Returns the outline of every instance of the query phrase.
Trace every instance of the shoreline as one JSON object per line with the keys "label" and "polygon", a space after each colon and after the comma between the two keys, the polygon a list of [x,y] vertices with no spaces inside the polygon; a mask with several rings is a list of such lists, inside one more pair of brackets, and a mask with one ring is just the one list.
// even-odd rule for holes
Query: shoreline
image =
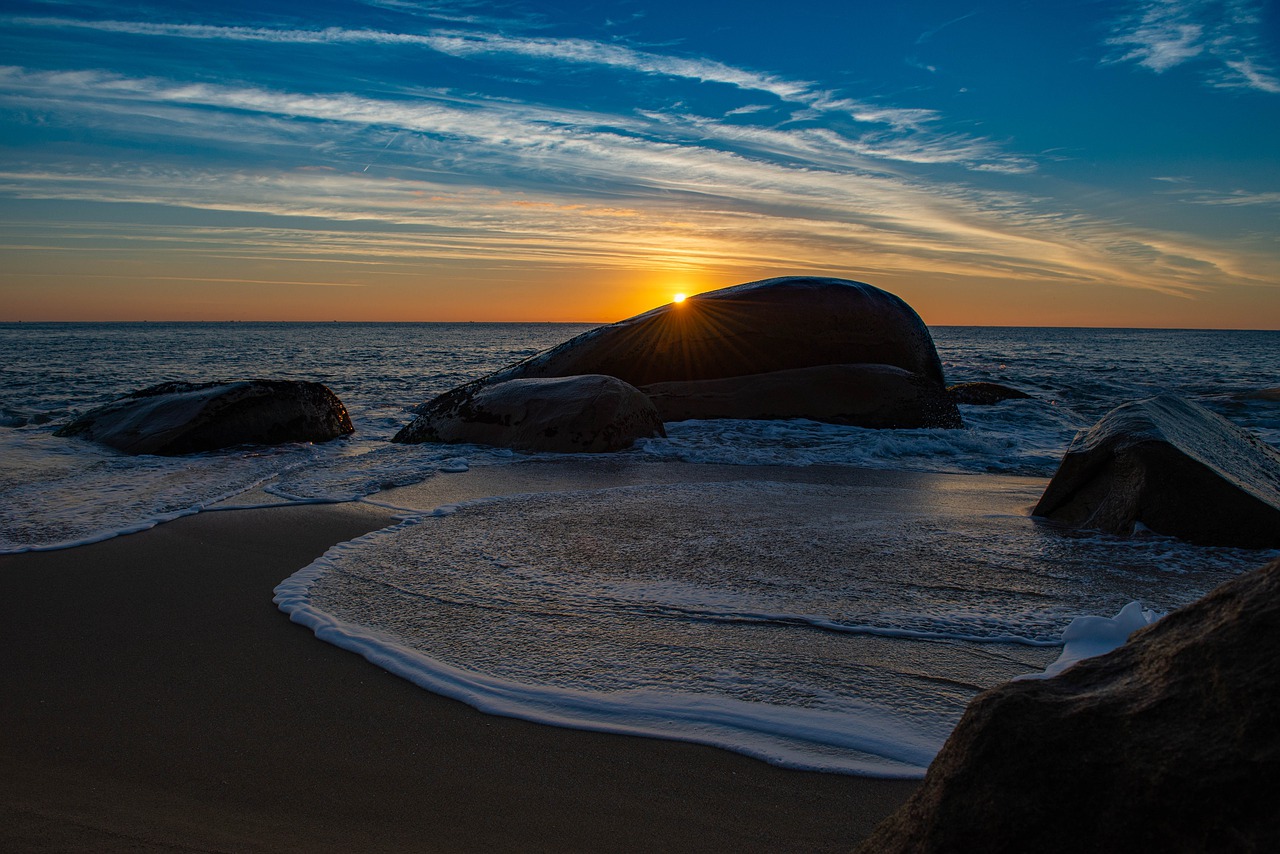
{"label": "shoreline", "polygon": [[[0,556],[0,637],[7,651],[0,668],[9,696],[0,711],[0,842],[12,851],[233,850],[237,851],[632,850],[637,848],[754,851],[849,849],[912,793],[919,783],[787,770],[723,750],[688,743],[569,730],[484,714],[414,686],[292,624],[271,602],[273,587],[331,547],[391,523],[394,513],[365,503],[223,510],[184,517],[142,532],[72,549]],[[465,474],[431,477],[418,493],[491,491]],[[654,474],[652,470],[606,474],[604,480]],[[752,476],[745,468],[728,467],[743,480]],[[584,467],[566,465],[572,480]]]}

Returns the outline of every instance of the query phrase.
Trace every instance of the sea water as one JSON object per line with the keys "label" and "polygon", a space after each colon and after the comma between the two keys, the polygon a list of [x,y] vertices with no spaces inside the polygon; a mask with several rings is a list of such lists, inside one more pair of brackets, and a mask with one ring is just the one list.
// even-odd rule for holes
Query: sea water
{"label": "sea water", "polygon": [[[422,685],[487,710],[563,725],[692,740],[727,747],[791,767],[892,776],[919,776],[974,693],[1006,679],[1041,672],[1060,656],[1070,626],[1080,644],[1189,602],[1225,579],[1266,561],[1273,552],[1195,547],[1158,535],[1122,538],[1052,530],[1027,515],[1074,433],[1123,401],[1171,390],[1280,445],[1280,404],[1266,391],[1280,385],[1280,332],[943,328],[932,330],[949,382],[995,380],[1034,396],[989,407],[963,406],[966,429],[878,431],[803,421],[704,421],[668,425],[669,436],[586,461],[465,446],[397,446],[387,441],[422,400],[589,329],[563,324],[0,324],[0,552],[73,547],[203,510],[269,502],[371,500],[405,513],[399,525],[340,546],[281,585],[277,599],[295,620]],[[256,377],[324,381],[346,403],[357,429],[352,437],[324,444],[234,449],[178,459],[130,456],[51,434],[72,415],[157,381]],[[569,477],[532,476],[521,494],[438,507],[429,486],[462,471],[500,470],[514,478],[564,468]],[[909,478],[901,472],[931,472],[944,477]]]}

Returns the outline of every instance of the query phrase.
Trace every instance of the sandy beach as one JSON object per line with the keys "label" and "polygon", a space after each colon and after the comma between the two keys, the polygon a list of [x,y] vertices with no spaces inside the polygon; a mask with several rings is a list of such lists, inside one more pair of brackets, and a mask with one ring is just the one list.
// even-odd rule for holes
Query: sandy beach
{"label": "sandy beach", "polygon": [[[393,514],[367,505],[347,504],[204,512],[137,534],[68,550],[0,556],[0,677],[5,687],[0,716],[0,847],[7,851],[415,851],[577,850],[846,851],[910,794],[916,783],[784,770],[726,751],[683,743],[567,730],[484,714],[417,688],[289,622],[271,601],[274,586],[335,544],[387,525]],[[459,499],[495,491],[483,471],[431,479],[417,489],[416,500]],[[583,487],[629,480],[635,472],[600,470]],[[545,486],[547,469],[531,470],[529,483]]]}

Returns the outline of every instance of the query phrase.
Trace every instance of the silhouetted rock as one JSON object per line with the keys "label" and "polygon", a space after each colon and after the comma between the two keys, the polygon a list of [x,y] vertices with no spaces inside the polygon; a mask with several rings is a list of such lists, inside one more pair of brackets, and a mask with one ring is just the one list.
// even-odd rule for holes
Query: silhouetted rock
{"label": "silhouetted rock", "polygon": [[519,379],[476,388],[470,395],[441,396],[392,439],[398,443],[434,442],[483,444],[534,452],[610,452],[630,447],[637,438],[666,435],[656,409],[645,394],[612,376],[586,375],[561,378]]}
{"label": "silhouetted rock", "polygon": [[715,379],[830,364],[872,363],[900,367],[943,385],[942,367],[927,328],[914,310],[898,297],[867,284],[834,278],[783,277],[754,282],[704,293],[586,333],[500,372],[493,379],[601,374],[615,376],[637,387],[662,382]]}
{"label": "silhouetted rock", "polygon": [[[530,358],[448,392],[416,409],[417,413],[464,407],[480,388],[516,379],[597,375],[613,376],[634,386],[712,381],[824,366],[858,364],[888,366],[910,372],[943,392],[942,368],[928,330],[917,314],[900,298],[867,284],[832,278],[784,277],[749,283],[702,294],[581,335]],[[819,413],[832,409],[829,393],[816,393],[810,409],[793,395],[788,416],[829,420]],[[737,418],[744,409],[735,406],[719,411],[707,404],[696,409],[702,418]],[[885,411],[877,420],[910,424],[919,420],[909,412],[896,417]],[[687,391],[662,390],[666,399],[689,399]],[[938,421],[960,426],[958,410],[953,417],[943,414]],[[905,396],[901,383],[891,391],[901,399]],[[715,396],[723,389],[708,387]]]}
{"label": "silhouetted rock", "polygon": [[90,440],[132,454],[177,455],[207,451],[243,444],[277,444],[289,442],[322,442],[353,432],[351,421],[341,401],[324,385],[312,382],[256,380],[222,383],[169,382],[137,391],[76,418],[54,434],[58,436],[72,436]]}
{"label": "silhouetted rock", "polygon": [[1075,437],[1033,513],[1070,525],[1129,535],[1138,523],[1153,531],[1201,544],[1259,548],[1280,546],[1280,453],[1248,432],[1196,404],[1166,394],[1121,405]]}
{"label": "silhouetted rock", "polygon": [[956,404],[973,405],[993,405],[1009,399],[1026,399],[1032,396],[1017,389],[991,382],[968,382],[950,386],[946,389]]}
{"label": "silhouetted rock", "polygon": [[649,396],[664,421],[717,418],[762,419],[807,418],[820,421],[874,428],[961,427],[961,420],[955,405],[940,385],[903,369],[887,365],[860,364],[856,365],[826,365],[738,377],[696,381],[655,383],[640,389]]}
{"label": "silhouetted rock", "polygon": [[1085,660],[1052,679],[1009,682],[976,696],[911,799],[879,826],[856,850],[861,854],[1008,854],[1099,851],[1258,852],[1280,851],[1280,827],[1274,795],[1280,780],[1280,662],[1273,645],[1280,633],[1280,560],[1218,587],[1202,599],[1135,633],[1126,644],[1106,655]]}

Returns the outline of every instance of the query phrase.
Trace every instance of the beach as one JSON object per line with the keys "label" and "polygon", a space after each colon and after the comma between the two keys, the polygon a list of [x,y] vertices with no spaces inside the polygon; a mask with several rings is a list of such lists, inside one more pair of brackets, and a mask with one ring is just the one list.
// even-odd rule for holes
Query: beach
{"label": "beach", "polygon": [[[392,513],[360,503],[203,512],[135,534],[71,549],[0,556],[0,677],[6,687],[0,714],[0,848],[11,851],[265,851],[654,850],[815,851],[848,849],[911,793],[916,782],[786,770],[720,749],[685,743],[570,730],[488,715],[420,689],[292,624],[272,603],[272,588],[333,545],[392,523]],[[464,474],[435,480],[461,495],[474,493]]]}
{"label": "beach", "polygon": [[[1274,333],[995,329],[936,329],[952,380],[1003,380],[1034,393],[1031,398],[962,407],[966,429],[873,430],[804,420],[677,422],[623,453],[566,457],[475,446],[390,444],[414,402],[563,339],[560,326],[361,324],[11,324],[0,329],[7,360],[8,425],[0,433],[0,851],[849,850],[905,798],[978,691],[1049,667],[1076,617],[1109,618],[1134,601],[1156,616],[1275,556],[1248,550],[1198,547],[1157,536],[1118,537],[1059,529],[1028,517],[1073,435],[1120,402],[1143,397],[1176,376],[1177,391],[1276,443],[1275,407],[1256,393],[1274,383]],[[131,456],[52,434],[69,415],[171,375],[170,353],[217,376],[296,376],[299,350],[324,345],[309,365],[325,365],[358,430],[349,438],[319,445],[249,446],[187,457]],[[400,677],[343,648],[346,644],[396,667]],[[291,622],[272,599],[281,595],[307,625]],[[50,377],[46,365],[85,365],[84,370]],[[421,353],[448,354],[427,374]],[[1142,370],[1114,369],[1139,352]]]}

